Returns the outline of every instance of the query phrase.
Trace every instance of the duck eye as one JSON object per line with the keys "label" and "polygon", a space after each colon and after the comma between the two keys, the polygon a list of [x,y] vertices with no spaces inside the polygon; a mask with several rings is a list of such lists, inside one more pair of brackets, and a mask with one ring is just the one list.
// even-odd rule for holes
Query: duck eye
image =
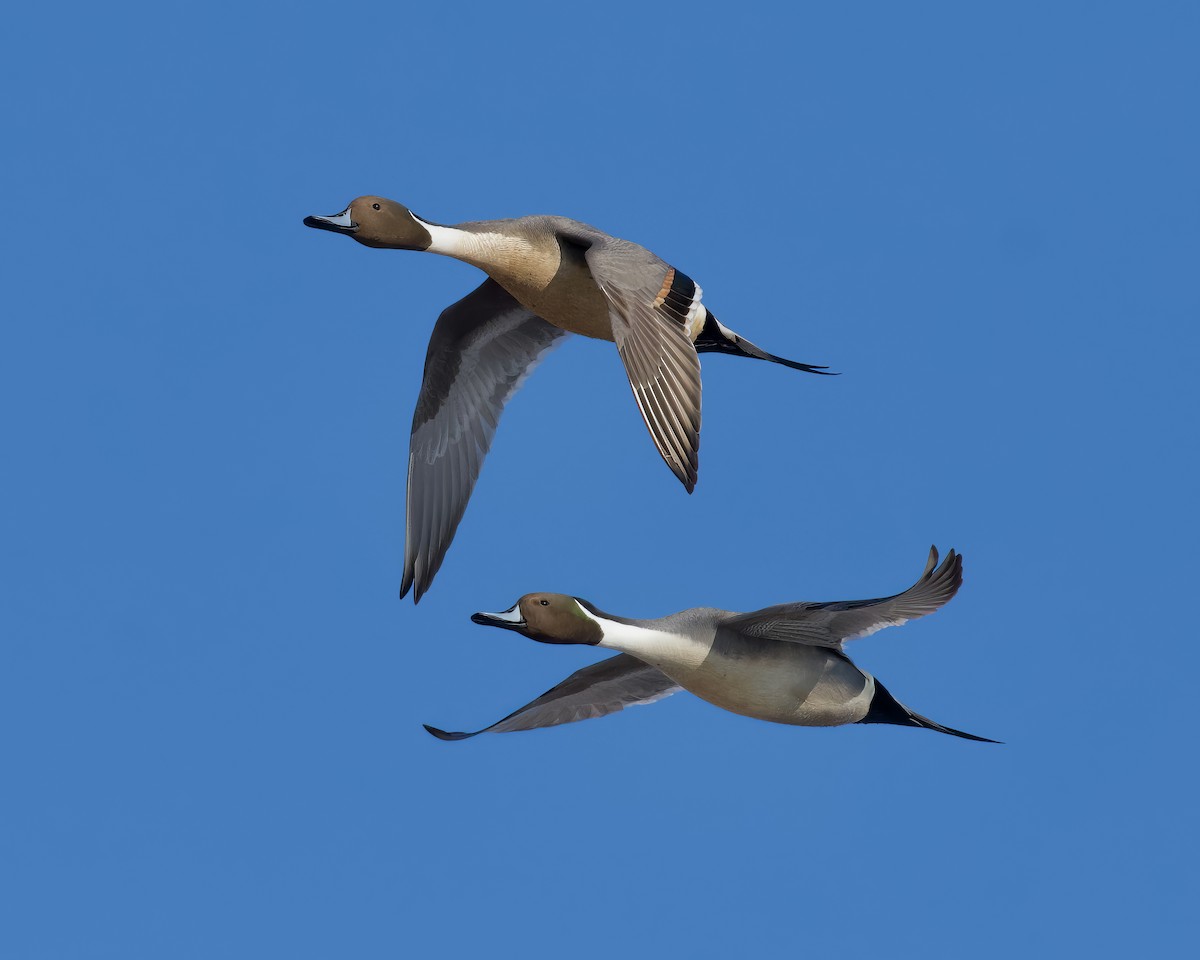
{"label": "duck eye", "polygon": [[549,605],[549,601],[545,599],[543,599],[539,601],[540,605],[544,606],[548,606]]}
{"label": "duck eye", "polygon": [[377,211],[381,209],[379,203],[372,203],[372,208]]}

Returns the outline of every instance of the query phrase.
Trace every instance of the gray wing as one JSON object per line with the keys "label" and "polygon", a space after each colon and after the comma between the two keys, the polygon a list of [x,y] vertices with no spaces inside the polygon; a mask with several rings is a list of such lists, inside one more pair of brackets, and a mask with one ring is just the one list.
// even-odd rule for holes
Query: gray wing
{"label": "gray wing", "polygon": [[657,669],[628,654],[620,654],[577,671],[549,691],[491,726],[472,732],[447,732],[425,724],[425,729],[437,738],[445,740],[461,740],[487,732],[508,732],[540,728],[608,715],[629,706],[650,703],[663,698],[682,688]]}
{"label": "gray wing", "polygon": [[444,310],[437,321],[429,343],[421,389],[413,419],[408,472],[404,574],[400,591],[401,598],[415,585],[414,601],[419,601],[438,571],[468,502],[504,406],[536,364],[567,333],[526,310],[490,278],[471,294]]}
{"label": "gray wing", "polygon": [[869,600],[822,603],[795,603],[776,606],[737,616],[724,622],[721,626],[752,637],[840,648],[843,641],[864,637],[886,627],[900,625],[938,610],[954,596],[962,583],[962,557],[951,550],[939,568],[937,547],[931,547],[925,571],[917,582],[906,591],[891,597]]}
{"label": "gray wing", "polygon": [[699,359],[687,329],[688,316],[702,293],[689,278],[640,246],[611,238],[592,241],[585,254],[592,275],[609,301],[613,335],[637,403],[659,453],[690,493],[697,479],[699,435],[701,420],[701,384]]}

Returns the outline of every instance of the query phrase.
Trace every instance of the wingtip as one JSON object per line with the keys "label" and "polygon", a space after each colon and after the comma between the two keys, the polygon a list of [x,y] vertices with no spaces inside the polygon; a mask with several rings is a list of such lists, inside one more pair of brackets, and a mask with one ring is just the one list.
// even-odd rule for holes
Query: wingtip
{"label": "wingtip", "polygon": [[[922,579],[927,579],[942,574],[955,574],[961,579],[963,563],[963,555],[951,547],[943,559],[941,558],[936,545],[931,545]],[[942,559],[941,565],[939,567],[939,559]]]}
{"label": "wingtip", "polygon": [[399,599],[403,600],[411,591],[414,605],[419,603],[421,599],[428,590],[429,584],[416,581],[411,573],[406,571],[399,590]]}
{"label": "wingtip", "polygon": [[929,556],[924,574],[919,582],[934,584],[939,589],[946,591],[945,601],[951,599],[961,587],[964,580],[962,555],[953,548],[949,549],[938,566],[939,554],[936,546],[931,546]]}
{"label": "wingtip", "polygon": [[440,740],[447,741],[455,741],[468,738],[471,734],[459,732],[448,732],[432,726],[428,724],[422,724],[423,728],[434,737]]}
{"label": "wingtip", "polygon": [[946,555],[945,564],[956,580],[957,584],[961,585],[963,578],[963,556],[952,547]]}
{"label": "wingtip", "polygon": [[939,558],[939,552],[936,545],[931,545],[927,558],[927,562],[923,573],[921,579],[926,579],[930,577],[937,566]]}
{"label": "wingtip", "polygon": [[673,474],[680,482],[684,487],[688,495],[693,493],[698,480],[698,469],[696,465],[682,466],[670,460],[666,460],[667,465]]}

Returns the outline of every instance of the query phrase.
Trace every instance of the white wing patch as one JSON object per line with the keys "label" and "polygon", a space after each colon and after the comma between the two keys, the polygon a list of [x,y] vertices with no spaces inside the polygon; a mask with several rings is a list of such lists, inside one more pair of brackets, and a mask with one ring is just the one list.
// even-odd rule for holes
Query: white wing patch
{"label": "white wing patch", "polygon": [[881,630],[889,627],[903,625],[910,621],[906,616],[905,618],[892,618],[880,621],[862,630],[855,633],[849,634],[842,638],[842,642],[863,638],[872,635]]}
{"label": "white wing patch", "polygon": [[701,331],[707,318],[707,309],[700,304],[703,292],[699,284],[696,284],[693,301],[686,318],[685,327],[688,339],[694,341]]}

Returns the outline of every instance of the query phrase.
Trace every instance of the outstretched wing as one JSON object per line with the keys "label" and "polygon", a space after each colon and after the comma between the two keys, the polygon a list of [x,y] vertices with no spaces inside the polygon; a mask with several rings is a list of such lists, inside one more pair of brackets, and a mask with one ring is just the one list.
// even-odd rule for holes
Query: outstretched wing
{"label": "outstretched wing", "polygon": [[962,582],[962,558],[952,549],[939,567],[937,547],[931,547],[925,571],[914,585],[904,592],[891,597],[869,600],[816,603],[803,602],[779,605],[735,617],[722,623],[721,628],[737,631],[747,636],[838,648],[845,641],[864,637],[886,627],[900,625],[938,610],[954,596]]}
{"label": "outstretched wing", "polygon": [[523,307],[490,278],[469,295],[442,311],[429,343],[421,389],[413,419],[409,460],[404,571],[400,594],[401,598],[415,585],[414,600],[419,601],[436,575],[464,512],[506,402],[549,349],[567,334]]}
{"label": "outstretched wing", "polygon": [[474,732],[447,732],[425,724],[425,730],[442,740],[461,740],[487,732],[508,732],[540,728],[608,715],[629,706],[654,702],[682,688],[659,670],[627,654],[620,654],[579,670],[539,697],[493,725]]}
{"label": "outstretched wing", "polygon": [[593,239],[585,254],[590,271],[609,302],[613,336],[640,411],[661,456],[690,493],[697,479],[701,402],[700,364],[688,327],[698,318],[703,321],[704,308],[700,306],[701,290],[693,281],[638,245],[612,238]]}

